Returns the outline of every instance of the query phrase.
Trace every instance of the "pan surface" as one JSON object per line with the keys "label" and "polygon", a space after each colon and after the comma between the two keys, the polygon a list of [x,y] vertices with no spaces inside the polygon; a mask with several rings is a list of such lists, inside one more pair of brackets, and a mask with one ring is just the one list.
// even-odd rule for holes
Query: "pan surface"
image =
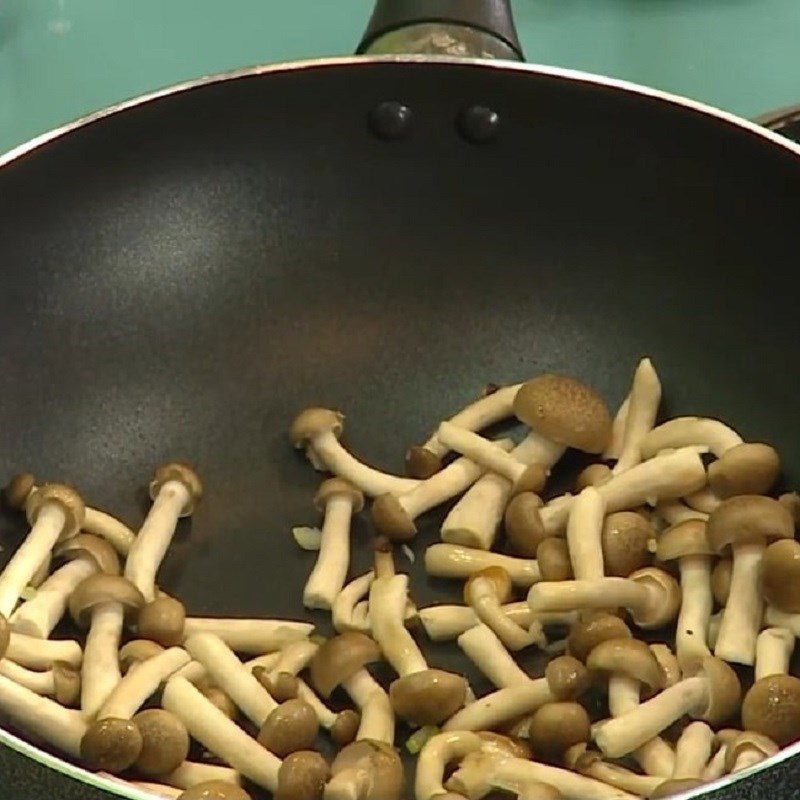
{"label": "pan surface", "polygon": [[[800,424],[792,398],[799,276],[792,270],[800,211],[800,149],[742,122],[660,94],[576,73],[522,66],[389,58],[340,60],[243,72],[139,103],[7,158],[0,175],[0,316],[0,418],[5,423],[3,475],[28,468],[44,479],[72,481],[92,504],[107,508],[137,527],[147,506],[142,489],[153,467],[166,458],[195,461],[208,487],[205,503],[179,533],[159,576],[195,615],[300,617],[300,592],[311,563],[290,537],[291,526],[317,521],[310,500],[319,478],[287,442],[286,430],[294,412],[314,403],[346,412],[346,439],[356,453],[382,467],[401,470],[404,450],[491,382],[506,383],[548,370],[571,373],[597,386],[612,405],[622,398],[638,357],[651,355],[663,379],[667,412],[721,416],[748,440],[773,442],[783,453],[787,485],[800,479]],[[104,797],[0,749],[1,797]],[[800,771],[785,751],[777,765],[712,796],[780,798]],[[367,122],[371,109],[386,100],[403,102],[412,112],[407,135],[390,141],[373,135]],[[497,111],[500,122],[495,140],[479,145],[463,139],[454,122],[461,111],[477,103]],[[420,561],[411,566],[414,599],[421,604],[458,598],[461,586],[425,579]],[[364,518],[356,523],[354,576],[366,567],[370,525]],[[0,540],[6,557],[24,533],[20,519],[0,516]],[[434,663],[463,669],[454,648],[425,646]],[[413,547],[418,555],[438,536],[434,515]]]}

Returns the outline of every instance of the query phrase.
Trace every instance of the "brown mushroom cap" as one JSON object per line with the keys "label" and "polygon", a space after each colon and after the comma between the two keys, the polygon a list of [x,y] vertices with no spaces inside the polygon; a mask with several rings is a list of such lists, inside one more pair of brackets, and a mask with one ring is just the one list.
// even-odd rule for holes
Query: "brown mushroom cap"
{"label": "brown mushroom cap", "polygon": [[119,556],[110,543],[100,537],[84,533],[80,533],[70,539],[62,542],[54,549],[54,556],[70,561],[80,557],[87,557],[93,559],[99,571],[109,575],[119,575],[121,571]]}
{"label": "brown mushroom cap", "polygon": [[578,743],[589,741],[591,724],[588,714],[581,704],[573,702],[556,702],[543,705],[532,716],[529,727],[529,740],[536,759],[554,762],[560,761],[567,749]]}
{"label": "brown mushroom cap", "polygon": [[735,671],[725,662],[713,656],[707,656],[693,666],[690,675],[702,675],[707,679],[709,688],[708,695],[708,703],[704,709],[698,709],[693,716],[704,720],[714,726],[721,725],[739,712],[741,697],[741,687],[739,679]]}
{"label": "brown mushroom cap", "polygon": [[313,502],[316,509],[323,513],[328,502],[334,497],[345,496],[349,498],[353,509],[353,513],[358,513],[364,508],[364,496],[361,490],[348,481],[338,477],[326,479],[319,487],[314,497]]}
{"label": "brown mushroom cap", "polygon": [[532,758],[532,752],[528,743],[521,738],[508,736],[491,731],[481,731],[477,733],[483,742],[481,750],[485,752],[493,752],[512,757],[521,758],[528,760]]}
{"label": "brown mushroom cap", "polygon": [[730,591],[733,564],[731,559],[727,558],[723,558],[716,563],[712,572],[711,581],[712,592],[716,602],[720,607],[724,607],[727,603]]}
{"label": "brown mushroom cap", "polygon": [[763,734],[782,747],[800,739],[800,679],[790,675],[776,674],[765,677],[754,683],[746,695],[742,707],[742,722],[745,729]]}
{"label": "brown mushroom cap", "polygon": [[200,688],[201,694],[207,698],[211,703],[230,719],[234,721],[238,720],[239,712],[238,707],[227,693],[217,687],[210,686]]}
{"label": "brown mushroom cap", "polygon": [[328,764],[318,752],[312,751],[300,751],[289,754],[283,761],[278,771],[278,786],[274,796],[274,800],[319,800],[322,796],[330,771]]}
{"label": "brown mushroom cap", "polygon": [[779,496],[778,500],[790,513],[796,525],[800,524],[800,495],[796,491],[794,492],[786,493]]}
{"label": "brown mushroom cap", "polygon": [[54,682],[54,699],[60,704],[67,707],[73,706],[77,702],[80,697],[81,691],[81,672],[65,662],[57,661],[52,666]]}
{"label": "brown mushroom cap", "polygon": [[70,597],[69,602],[69,607],[72,618],[78,625],[85,627],[89,625],[92,610],[98,605],[111,602],[119,602],[123,607],[127,616],[132,616],[144,605],[145,601],[143,595],[133,584],[123,577],[99,573],[89,577],[79,584]]}
{"label": "brown mushroom cap", "polygon": [[407,450],[405,458],[406,471],[409,476],[422,480],[426,480],[441,470],[443,466],[442,459],[437,455],[423,446],[412,446]]}
{"label": "brown mushroom cap", "polygon": [[96,771],[101,771],[117,774],[131,767],[136,761],[142,749],[143,743],[142,735],[134,721],[115,718],[106,718],[92,723],[82,738],[80,747],[81,757],[88,767]]}
{"label": "brown mushroom cap", "polygon": [[121,673],[125,676],[131,667],[158,655],[164,652],[164,648],[155,642],[143,639],[132,640],[121,647],[119,653],[119,661]]}
{"label": "brown mushroom cap", "polygon": [[504,516],[504,528],[507,540],[515,553],[520,556],[528,558],[536,557],[538,546],[548,535],[542,522],[539,510],[543,504],[541,499],[537,494],[530,492],[523,492],[515,495],[507,505]]}
{"label": "brown mushroom cap", "polygon": [[629,580],[656,588],[659,592],[659,601],[644,609],[638,609],[635,614],[631,609],[631,617],[637,626],[650,629],[663,626],[674,620],[679,611],[682,597],[679,584],[673,577],[663,570],[653,567],[649,567],[637,571],[628,576]]}
{"label": "brown mushroom cap", "polygon": [[214,780],[194,785],[182,793],[177,800],[251,800],[250,795],[238,785],[228,782]]}
{"label": "brown mushroom cap", "polygon": [[388,744],[372,740],[361,740],[346,747],[338,753],[331,766],[331,775],[334,776],[346,770],[364,771],[371,774],[370,788],[364,793],[360,795],[359,800],[398,800],[403,790],[404,774],[402,763],[396,751]]}
{"label": "brown mushroom cap", "polygon": [[580,661],[585,662],[591,651],[603,641],[625,637],[631,637],[631,631],[622,619],[606,612],[599,612],[585,615],[572,626],[568,639],[568,649],[571,655]]}
{"label": "brown mushroom cap", "polygon": [[138,635],[142,638],[152,640],[165,647],[172,647],[181,644],[184,638],[184,627],[186,616],[185,606],[179,601],[169,596],[161,596],[143,606],[138,613],[137,624]]}
{"label": "brown mushroom cap", "polygon": [[150,498],[154,500],[163,485],[170,481],[177,481],[184,485],[189,495],[186,505],[182,510],[181,515],[186,516],[192,513],[197,503],[203,498],[203,486],[201,480],[192,466],[186,462],[180,461],[175,461],[164,464],[156,469],[149,487]]}
{"label": "brown mushroom cap", "polygon": [[595,463],[587,466],[580,472],[576,479],[576,491],[579,492],[590,486],[599,486],[608,481],[614,475],[611,469],[608,465],[601,463]]}
{"label": "brown mushroom cap", "polygon": [[252,668],[252,672],[254,676],[267,690],[272,697],[279,703],[296,698],[299,691],[299,679],[293,674],[286,672],[281,672],[271,677],[269,671],[264,667],[259,665]]}
{"label": "brown mushroom cap", "polygon": [[352,709],[345,709],[338,714],[334,723],[329,732],[334,743],[340,746],[350,744],[356,737],[361,722],[361,718],[359,713]]}
{"label": "brown mushroom cap", "polygon": [[516,395],[513,406],[515,415],[523,422],[544,436],[561,444],[591,453],[602,453],[611,435],[612,420],[606,404],[594,390],[579,381],[567,377],[551,374],[545,374],[524,383]]}
{"label": "brown mushroom cap", "polygon": [[682,778],[678,779],[669,779],[660,784],[654,792],[649,795],[650,800],[654,800],[672,797],[702,786],[705,782],[701,779],[695,778]]}
{"label": "brown mushroom cap", "polygon": [[709,541],[716,552],[721,552],[729,545],[735,542],[754,542],[784,538],[794,538],[794,522],[790,514],[782,504],[771,498],[758,495],[740,495],[723,501],[708,518],[707,533]]}
{"label": "brown mushroom cap", "polygon": [[413,519],[402,506],[394,494],[384,494],[374,499],[371,509],[371,515],[373,523],[377,531],[393,541],[402,542],[412,540],[418,531]]}
{"label": "brown mushroom cap", "polygon": [[764,552],[761,564],[761,588],[767,602],[784,612],[793,614],[800,613],[800,542],[793,539],[783,539],[770,544]]}
{"label": "brown mushroom cap", "polygon": [[500,603],[507,603],[511,596],[513,591],[513,586],[508,572],[500,566],[490,566],[476,572],[468,578],[465,584],[464,593],[465,602],[470,603],[470,600],[473,588],[478,581],[488,581],[491,585],[495,595]]}
{"label": "brown mushroom cap", "polygon": [[762,495],[768,493],[778,478],[781,469],[780,458],[776,450],[769,445],[756,443],[744,443],[727,450],[719,459],[711,463],[708,468],[709,485],[714,494],[723,499],[739,495]]}
{"label": "brown mushroom cap", "polygon": [[656,554],[659,561],[665,562],[696,555],[713,555],[714,551],[707,537],[707,522],[697,519],[690,519],[672,526],[663,532],[658,539]]}
{"label": "brown mushroom cap", "polygon": [[326,640],[317,650],[310,664],[310,673],[312,684],[323,697],[328,698],[334,690],[366,665],[381,660],[381,650],[377,643],[368,636],[359,632],[348,631]]}
{"label": "brown mushroom cap", "polygon": [[541,575],[543,581],[565,581],[574,578],[568,545],[564,539],[557,537],[548,537],[540,543],[536,555]]}
{"label": "brown mushroom cap", "polygon": [[338,439],[342,432],[344,424],[344,415],[339,412],[317,407],[304,409],[293,421],[289,433],[293,446],[298,449],[306,447],[309,441],[326,432],[332,432]]}
{"label": "brown mushroom cap", "polygon": [[294,752],[312,749],[319,731],[319,721],[313,708],[306,701],[295,699],[282,703],[270,713],[262,725],[257,738],[260,744],[280,758]]}
{"label": "brown mushroom cap", "polygon": [[65,523],[58,540],[62,541],[78,534],[84,521],[85,513],[85,506],[81,497],[72,487],[62,484],[44,484],[29,495],[25,504],[27,518],[30,524],[34,524],[43,506],[49,503],[56,503],[61,507],[65,515]]}
{"label": "brown mushroom cap", "polygon": [[512,490],[513,494],[519,494],[524,492],[539,493],[545,486],[549,473],[548,469],[539,463],[533,463],[527,467],[514,484]]}
{"label": "brown mushroom cap", "polygon": [[763,759],[771,757],[779,751],[778,745],[765,735],[751,731],[744,731],[735,737],[727,746],[725,758],[725,766],[726,772],[733,772],[736,760],[745,752],[756,750]]}
{"label": "brown mushroom cap", "polygon": [[550,660],[545,669],[545,677],[552,693],[560,700],[569,701],[576,700],[586,692],[591,687],[591,676],[585,665],[575,657],[568,655],[563,655]]}
{"label": "brown mushroom cap", "polygon": [[604,640],[592,650],[587,659],[586,666],[592,672],[608,674],[621,674],[632,678],[653,689],[660,689],[664,687],[665,679],[661,668],[650,648],[644,642],[628,637]]}
{"label": "brown mushroom cap", "polygon": [[436,669],[430,669],[397,678],[390,686],[389,693],[391,704],[396,714],[404,720],[421,725],[437,725],[448,719],[464,704],[467,686],[466,681],[462,676]]}
{"label": "brown mushroom cap", "polygon": [[190,738],[184,723],[169,711],[158,708],[138,712],[132,720],[142,735],[142,748],[134,766],[143,776],[152,777],[166,774],[174,770],[187,759],[190,746]]}
{"label": "brown mushroom cap", "polygon": [[655,538],[654,530],[648,520],[638,513],[629,511],[610,513],[604,520],[601,537],[605,575],[626,578],[632,573],[649,565],[652,560],[651,543]]}
{"label": "brown mushroom cap", "polygon": [[3,490],[3,495],[6,505],[15,510],[24,510],[27,499],[35,488],[35,476],[31,473],[25,472],[13,475]]}
{"label": "brown mushroom cap", "polygon": [[0,659],[4,658],[10,642],[10,632],[11,634],[10,626],[5,616],[0,612]]}

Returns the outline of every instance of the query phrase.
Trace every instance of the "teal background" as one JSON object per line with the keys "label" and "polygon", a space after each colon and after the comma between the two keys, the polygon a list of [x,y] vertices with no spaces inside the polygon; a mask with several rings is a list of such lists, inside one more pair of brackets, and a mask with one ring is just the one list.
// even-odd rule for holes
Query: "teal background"
{"label": "teal background", "polygon": [[[0,0],[0,152],[82,114],[131,96],[189,78],[252,64],[351,53],[372,7],[371,0]],[[780,106],[800,102],[800,0],[514,0],[515,15],[529,61],[566,66],[620,77],[697,98],[749,117]]]}

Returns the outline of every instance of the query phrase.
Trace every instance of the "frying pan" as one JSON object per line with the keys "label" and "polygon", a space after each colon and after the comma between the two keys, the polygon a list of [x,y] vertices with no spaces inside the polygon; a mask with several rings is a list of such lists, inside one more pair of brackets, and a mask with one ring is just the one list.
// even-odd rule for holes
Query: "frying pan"
{"label": "frying pan", "polygon": [[[547,370],[571,373],[596,386],[612,404],[623,398],[635,360],[649,354],[660,369],[670,414],[693,413],[728,419],[749,440],[774,442],[783,453],[787,485],[800,479],[800,421],[793,404],[800,281],[794,262],[800,217],[800,148],[748,122],[679,97],[583,73],[451,55],[521,56],[506,2],[380,2],[360,52],[398,47],[445,50],[448,56],[364,56],[248,69],[180,85],[93,115],[23,146],[0,160],[0,410],[4,474],[23,469],[76,484],[89,500],[137,526],[148,506],[140,488],[158,461],[179,457],[196,462],[208,488],[207,500],[174,542],[159,579],[196,614],[298,617],[308,562],[287,531],[316,517],[309,500],[319,478],[287,443],[286,428],[295,411],[314,403],[347,412],[346,440],[366,460],[399,471],[404,450],[491,381],[504,384]],[[21,800],[144,796],[115,788],[2,731],[0,797]],[[744,778],[728,778],[704,792],[710,798],[795,798],[800,780],[800,746],[793,746]],[[416,601],[454,600],[459,588],[426,578],[410,564]],[[24,534],[20,519],[4,514],[0,536],[5,558]],[[361,519],[355,525],[356,571],[366,566],[369,526]],[[451,648],[429,647],[430,659],[446,668],[467,668]],[[431,514],[414,546],[418,554],[437,538],[439,517]]]}

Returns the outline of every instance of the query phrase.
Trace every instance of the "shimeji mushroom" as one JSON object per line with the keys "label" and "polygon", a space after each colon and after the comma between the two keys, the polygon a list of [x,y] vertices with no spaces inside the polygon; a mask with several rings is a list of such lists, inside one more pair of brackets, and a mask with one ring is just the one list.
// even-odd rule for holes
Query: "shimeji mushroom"
{"label": "shimeji mushroom", "polygon": [[0,674],[20,685],[41,696],[54,698],[60,705],[71,706],[79,700],[81,683],[80,672],[69,665],[57,661],[50,670],[42,671],[34,671],[21,666],[7,659],[0,659]]}
{"label": "shimeji mushroom", "polygon": [[[467,406],[449,419],[450,422],[468,430],[477,431],[497,423],[513,415],[513,400],[522,383],[499,388],[495,391],[489,393]],[[409,474],[416,478],[426,479],[442,469],[442,460],[450,449],[439,440],[435,432],[423,445],[410,447],[406,454],[406,464]]]}
{"label": "shimeji mushroom", "polygon": [[80,583],[98,572],[111,575],[120,575],[120,564],[116,552],[108,543],[98,537],[85,534],[79,534],[56,546],[54,554],[68,562],[53,573],[39,588],[34,597],[19,606],[11,616],[10,621],[14,630],[20,633],[44,639],[48,638],[65,613],[70,596]]}
{"label": "shimeji mushroom", "polygon": [[327,762],[317,751],[302,751],[291,754],[284,759],[278,772],[278,787],[274,793],[274,800],[320,800],[330,771]]}
{"label": "shimeji mushroom", "polygon": [[788,511],[776,500],[756,495],[742,495],[724,501],[710,517],[707,526],[708,540],[718,554],[730,546],[733,552],[733,563],[730,592],[714,651],[719,658],[748,665],[754,664],[756,640],[762,621],[763,601],[759,586],[759,574],[763,554],[768,540],[794,537],[794,522]]}
{"label": "shimeji mushroom", "polygon": [[532,492],[523,492],[512,497],[505,509],[503,521],[506,540],[515,554],[527,558],[535,558],[540,544],[543,540],[552,534],[545,531],[540,512],[543,506],[543,502],[539,496]]}
{"label": "shimeji mushroom", "polygon": [[190,746],[190,737],[185,725],[178,717],[166,710],[159,708],[151,708],[137,713],[132,720],[142,737],[142,747],[135,764],[136,771],[147,777],[156,777],[170,772],[186,760]]}
{"label": "shimeji mushroom", "polygon": [[347,709],[337,712],[328,707],[304,681],[298,679],[298,697],[310,706],[314,712],[321,727],[328,731],[333,741],[339,746],[348,744],[355,739],[360,725],[360,715],[352,709]]}
{"label": "shimeji mushroom", "polygon": [[581,491],[589,486],[598,486],[608,481],[613,475],[612,469],[605,464],[599,463],[595,463],[587,466],[579,473],[575,481],[575,485],[577,492]]}
{"label": "shimeji mushroom", "polygon": [[34,739],[46,742],[62,752],[75,758],[80,758],[80,743],[86,729],[86,724],[80,711],[69,709],[48,698],[40,696],[0,674],[0,714],[27,735]]}
{"label": "shimeji mushroom", "polygon": [[779,750],[778,745],[766,736],[750,731],[744,731],[727,746],[726,753],[726,771],[732,774],[745,770],[777,754]]}
{"label": "shimeji mushroom", "polygon": [[605,756],[612,758],[619,758],[630,753],[657,735],[686,714],[716,725],[723,723],[738,711],[741,692],[738,676],[723,660],[708,656],[691,672],[676,684],[668,688],[621,716],[598,723],[593,728],[593,738]]}
{"label": "shimeji mushroom", "polygon": [[57,662],[62,662],[73,667],[80,667],[83,659],[83,652],[78,642],[73,640],[44,640],[22,634],[11,632],[6,651],[6,657],[18,664],[34,670],[44,670],[52,668]]}
{"label": "shimeji mushroom", "polygon": [[299,414],[292,423],[290,430],[290,437],[295,449],[305,449],[307,456],[315,468],[326,470],[358,487],[364,494],[373,497],[388,493],[400,494],[409,491],[418,485],[418,481],[381,472],[359,461],[342,446],[339,439],[343,430],[344,416],[338,412],[321,408],[308,408]]}
{"label": "shimeji mushroom", "polygon": [[331,608],[332,616],[332,625],[339,634],[350,630],[364,633],[368,633],[370,629],[368,613],[362,618],[355,613],[357,605],[367,596],[375,576],[372,570],[354,579],[344,586],[334,600]]}
{"label": "shimeji mushroom", "polygon": [[645,459],[650,459],[661,451],[696,446],[705,446],[719,459],[728,451],[737,446],[743,444],[742,438],[732,429],[717,419],[687,416],[674,418],[652,429],[640,442],[641,455]]}
{"label": "shimeji mushroom", "polygon": [[754,678],[756,682],[765,677],[772,675],[788,674],[791,657],[794,649],[795,639],[791,631],[784,628],[772,627],[762,630],[758,637],[756,648],[755,673]]}
{"label": "shimeji mushroom", "polygon": [[259,655],[279,650],[291,642],[309,637],[315,628],[313,624],[297,621],[274,619],[239,619],[186,617],[184,629],[186,638],[197,633],[210,633],[220,638],[235,652],[246,654]]}
{"label": "shimeji mushroom", "polygon": [[612,608],[626,608],[638,626],[647,629],[662,627],[674,619],[678,612],[681,596],[680,588],[674,578],[664,571],[651,567],[634,572],[627,578],[603,578],[590,581],[567,581],[536,584],[530,588],[527,600],[533,612]]}
{"label": "shimeji mushroom", "polygon": [[710,655],[707,639],[708,624],[713,610],[713,599],[711,585],[711,560],[713,551],[706,534],[707,523],[697,520],[691,520],[669,528],[659,537],[656,554],[659,561],[664,562],[677,560],[680,572],[682,596],[675,637],[677,659],[682,667]]}
{"label": "shimeji mushroom", "polygon": [[576,744],[588,742],[590,735],[590,720],[587,712],[582,705],[573,701],[559,701],[545,704],[535,711],[531,719],[528,730],[528,739],[537,759],[561,764],[567,751]]}
{"label": "shimeji mushroom", "polygon": [[781,494],[778,499],[787,509],[790,513],[795,521],[796,525],[800,524],[800,495],[797,491]]}
{"label": "shimeji mushroom", "polygon": [[617,638],[607,639],[593,647],[586,660],[586,666],[593,674],[609,676],[609,704],[612,715],[617,716],[620,689],[623,695],[634,682],[638,688],[643,686],[652,691],[658,691],[664,687],[665,681],[661,667],[647,644],[633,638],[624,636]]}
{"label": "shimeji mushroom", "polygon": [[463,633],[458,637],[458,645],[479,670],[498,688],[527,683],[531,678],[520,668],[508,652],[502,642],[492,630],[484,624],[478,624]]}
{"label": "shimeji mushroom", "polygon": [[331,766],[331,777],[324,790],[324,800],[399,800],[403,790],[404,776],[402,763],[396,751],[386,743],[367,740],[362,740],[351,744],[338,753]]}
{"label": "shimeji mushroom", "polygon": [[152,641],[143,639],[135,639],[128,642],[119,649],[119,658],[120,672],[124,677],[130,671],[135,669],[144,662],[164,652],[165,648],[158,644]]}
{"label": "shimeji mushroom", "polygon": [[713,756],[704,767],[701,777],[702,780],[708,782],[716,780],[726,774],[726,759],[728,746],[738,735],[741,731],[733,729],[722,729],[715,734],[714,743],[717,749]]}
{"label": "shimeji mushroom", "polygon": [[715,737],[713,731],[705,722],[696,721],[689,724],[682,732],[675,745],[675,766],[672,779],[700,779],[705,768],[710,758]]}
{"label": "shimeji mushroom", "polygon": [[652,558],[652,547],[656,540],[656,535],[650,522],[637,512],[619,511],[608,515],[602,525],[601,540],[604,572],[607,576],[628,577],[631,573],[650,565]]}
{"label": "shimeji mushroom", "polygon": [[710,464],[708,470],[709,488],[718,498],[725,499],[738,495],[750,494],[755,495],[767,494],[777,480],[780,473],[780,458],[776,450],[769,445],[754,443],[744,443],[728,449],[715,461]]}
{"label": "shimeji mushroom", "polygon": [[785,613],[793,614],[800,613],[800,543],[793,539],[782,539],[766,547],[761,564],[761,589],[767,604]]}
{"label": "shimeji mushroom", "polygon": [[506,570],[514,586],[526,588],[542,579],[537,560],[517,558],[497,553],[443,543],[439,543],[429,546],[425,553],[425,569],[430,576],[460,579],[465,579],[478,572],[489,567],[496,566]]}
{"label": "shimeji mushroom", "polygon": [[[417,533],[415,519],[423,513],[465,491],[483,474],[484,468],[468,458],[463,457],[456,460],[426,480],[421,482],[414,488],[400,495],[386,493],[376,498],[371,509],[372,519],[377,531],[395,541],[406,541],[412,539]],[[512,441],[503,439],[491,444],[505,455],[513,445]]]}
{"label": "shimeji mushroom", "polygon": [[303,639],[289,644],[278,653],[278,657],[274,665],[268,669],[261,665],[250,668],[254,675],[262,684],[276,701],[280,703],[296,697],[299,685],[297,677],[312,661],[319,649],[320,644],[310,639]]}
{"label": "shimeji mushroom", "polygon": [[260,744],[279,758],[283,758],[291,753],[313,748],[319,731],[319,721],[313,708],[302,699],[297,698],[286,701],[277,706],[267,717],[260,728],[257,739]]}
{"label": "shimeji mushroom", "polygon": [[350,527],[352,515],[363,510],[364,496],[355,486],[339,478],[332,478],[322,483],[314,498],[314,505],[324,516],[320,548],[316,563],[306,583],[303,594],[303,603],[306,608],[329,610],[345,583],[350,559]]}
{"label": "shimeji mushroom", "polygon": [[630,394],[628,394],[620,405],[613,419],[611,433],[609,440],[602,454],[602,458],[608,460],[615,460],[619,458],[624,444],[625,431],[630,403]]}
{"label": "shimeji mushroom", "polygon": [[75,590],[69,600],[69,607],[72,618],[80,626],[89,628],[86,640],[82,669],[82,684],[81,707],[87,718],[92,718],[102,706],[121,679],[118,655],[125,619],[134,616],[144,603],[144,598],[138,589],[124,577],[100,574],[96,574],[83,581]]}
{"label": "shimeji mushroom", "polygon": [[[507,506],[512,487],[510,482],[502,476],[491,472],[481,476],[455,505],[444,520],[441,530],[442,541],[490,551],[495,539],[497,531]],[[563,454],[564,447],[544,438],[534,432],[530,432],[523,441],[512,450],[510,455],[524,465],[539,464],[548,471]]]}
{"label": "shimeji mushroom", "polygon": [[657,776],[641,775],[620,765],[603,761],[602,757],[598,752],[588,749],[585,743],[579,743],[568,749],[565,754],[564,765],[570,769],[580,774],[594,779],[613,787],[626,791],[638,796],[648,796],[663,782],[662,778]]}
{"label": "shimeji mushroom", "polygon": [[182,603],[174,598],[165,595],[161,595],[151,602],[142,607],[138,614],[136,625],[137,633],[141,638],[151,640],[165,647],[175,646],[183,642],[185,630],[186,610]]}
{"label": "shimeji mushroom", "polygon": [[203,783],[219,781],[240,786],[241,778],[238,772],[229,767],[190,761],[185,761],[174,770],[160,778],[168,785],[181,789],[188,789]]}
{"label": "shimeji mushroom", "polygon": [[662,390],[660,381],[650,359],[646,357],[640,361],[634,374],[628,401],[622,444],[614,471],[615,475],[621,473],[641,462],[642,457],[640,446],[643,439],[653,429],[661,399]]}
{"label": "shimeji mushroom", "polygon": [[556,537],[549,537],[543,540],[537,550],[537,559],[543,581],[549,582],[567,580],[572,580],[574,576],[572,563],[570,558],[569,545],[563,540]]}
{"label": "shimeji mushroom", "polygon": [[445,771],[450,763],[460,761],[472,752],[480,752],[483,746],[483,741],[479,734],[467,731],[453,731],[434,735],[428,739],[419,754],[416,767],[415,782],[415,800],[439,800],[440,796],[445,794],[444,779]]}
{"label": "shimeji mushroom", "polygon": [[602,534],[605,513],[605,503],[601,494],[596,488],[590,486],[584,489],[575,500],[570,511],[566,534],[573,575],[576,580],[593,580],[604,577]]}
{"label": "shimeji mushroom", "polygon": [[359,708],[361,712],[361,720],[355,738],[359,740],[366,739],[383,742],[390,745],[394,743],[395,723],[394,713],[389,696],[380,684],[374,680],[368,671],[362,668],[343,682],[342,686]]}
{"label": "shimeji mushroom", "polygon": [[703,785],[705,781],[702,779],[671,779],[663,782],[650,796],[650,800],[661,800],[665,798],[671,798],[677,795],[682,795]]}
{"label": "shimeji mushroom", "polygon": [[84,520],[84,502],[72,487],[59,484],[46,484],[30,494],[26,502],[26,515],[32,527],[25,539],[0,573],[0,614],[9,617],[14,610],[25,588],[44,560],[50,554],[57,543],[77,535]]}
{"label": "shimeji mushroom", "polygon": [[153,504],[128,553],[124,575],[142,594],[147,602],[152,602],[156,596],[155,577],[175,532],[179,518],[191,515],[203,494],[202,483],[192,467],[182,462],[170,462],[158,468],[149,486],[149,491]]}

